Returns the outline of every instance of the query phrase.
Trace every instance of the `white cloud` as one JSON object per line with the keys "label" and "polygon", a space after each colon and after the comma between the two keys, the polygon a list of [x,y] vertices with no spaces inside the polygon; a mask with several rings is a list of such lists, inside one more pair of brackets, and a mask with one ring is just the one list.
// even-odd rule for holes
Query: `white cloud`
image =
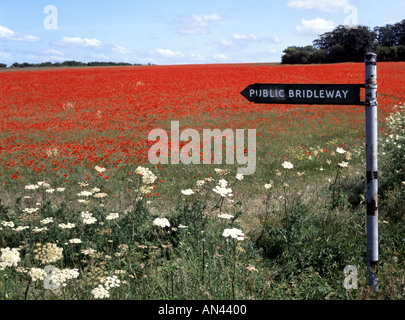
{"label": "white cloud", "polygon": [[288,2],[288,6],[295,9],[316,10],[324,12],[337,12],[341,10],[350,5],[350,1],[348,0],[291,0]]}
{"label": "white cloud", "polygon": [[[43,51],[43,52],[45,55],[37,58],[44,62],[51,61],[57,61],[61,62],[65,60],[64,57],[64,53],[60,51],[53,49],[48,49]],[[33,60],[35,60],[34,58]]]}
{"label": "white cloud", "polygon": [[5,59],[6,58],[10,58],[11,56],[11,54],[6,52],[1,52],[0,50],[0,58]]}
{"label": "white cloud", "polygon": [[329,31],[332,31],[335,27],[334,22],[330,20],[326,20],[322,18],[316,18],[312,20],[308,20],[302,19],[302,24],[301,26],[297,26],[296,29],[299,34],[308,35],[319,35]]}
{"label": "white cloud", "polygon": [[22,34],[14,31],[4,26],[0,26],[0,39],[7,40],[21,41],[32,42],[40,41],[39,37],[28,34]]}
{"label": "white cloud", "polygon": [[93,52],[92,56],[93,58],[101,60],[108,60],[111,58],[109,57],[104,54],[94,54]]}
{"label": "white cloud", "polygon": [[199,54],[192,54],[191,57],[193,60],[198,61],[206,61],[206,59],[203,55]]}
{"label": "white cloud", "polygon": [[221,18],[219,14],[201,15],[194,14],[190,17],[182,18],[181,25],[177,30],[179,33],[188,34],[203,34],[208,32],[208,27],[210,23],[215,22],[221,20]]}
{"label": "white cloud", "polygon": [[234,34],[232,36],[233,39],[240,40],[257,40],[257,36],[253,34],[246,35]]}
{"label": "white cloud", "polygon": [[45,50],[44,53],[47,54],[59,56],[63,56],[64,54],[63,52],[53,49],[47,49],[49,50]]}
{"label": "white cloud", "polygon": [[183,54],[181,52],[177,51],[176,52],[169,49],[163,49],[159,48],[155,51],[159,54],[165,57],[173,58],[174,57],[183,57]]}
{"label": "white cloud", "polygon": [[236,34],[232,34],[231,39],[221,39],[220,42],[221,46],[226,47],[240,47],[245,45],[249,42],[254,42],[275,43],[279,43],[280,41],[279,37],[276,36],[272,37],[261,37],[257,36],[254,34],[238,34],[234,33]]}
{"label": "white cloud", "polygon": [[122,54],[129,54],[131,51],[128,49],[121,46],[117,46],[119,45],[112,47],[112,51],[115,53]]}
{"label": "white cloud", "polygon": [[64,37],[59,41],[55,43],[55,44],[59,46],[68,46],[89,47],[102,47],[103,43],[99,40],[95,38],[89,39],[90,38],[72,37]]}
{"label": "white cloud", "polygon": [[229,58],[225,55],[223,54],[216,54],[218,55],[214,55],[214,59],[216,60],[225,61]]}

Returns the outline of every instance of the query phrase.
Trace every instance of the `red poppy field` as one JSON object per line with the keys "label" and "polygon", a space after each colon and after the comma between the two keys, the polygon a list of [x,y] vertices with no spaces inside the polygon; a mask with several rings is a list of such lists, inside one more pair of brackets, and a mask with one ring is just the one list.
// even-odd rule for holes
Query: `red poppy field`
{"label": "red poppy field", "polygon": [[[247,101],[239,93],[248,85],[255,82],[270,83],[364,83],[364,63],[345,63],[343,64],[299,66],[267,65],[263,64],[170,66],[155,66],[16,71],[2,72],[0,79],[0,114],[1,118],[0,145],[1,189],[24,178],[28,169],[41,174],[52,172],[68,177],[75,167],[100,165],[108,167],[109,171],[118,170],[128,164],[148,163],[148,150],[152,144],[146,140],[148,133],[157,127],[169,128],[170,121],[179,121],[181,129],[188,126],[201,131],[204,127],[225,129],[248,128],[257,129],[257,151],[263,161],[280,161],[289,156],[283,148],[303,148],[310,136],[316,140],[323,136],[340,137],[337,144],[351,144],[355,140],[361,143],[364,139],[364,108],[357,106],[312,106],[256,105]],[[382,122],[393,106],[404,99],[405,63],[378,63],[378,97],[380,122]]]}

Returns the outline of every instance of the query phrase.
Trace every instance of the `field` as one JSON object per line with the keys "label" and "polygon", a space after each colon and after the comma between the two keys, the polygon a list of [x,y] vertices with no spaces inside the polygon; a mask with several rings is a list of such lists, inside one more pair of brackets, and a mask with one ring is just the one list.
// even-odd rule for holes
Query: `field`
{"label": "field", "polygon": [[[215,299],[404,299],[405,209],[404,127],[405,63],[378,63],[378,90],[381,176],[379,216],[380,240],[379,293],[367,287],[365,245],[365,109],[359,106],[260,105],[247,102],[239,93],[248,85],[254,83],[315,83],[364,84],[364,63],[295,66],[263,64],[152,66],[4,71],[0,72],[0,249],[0,299]],[[147,153],[155,142],[148,140],[148,134],[159,127],[170,134],[172,121],[179,121],[181,132],[190,127],[202,133],[205,128],[225,130],[256,129],[256,173],[244,176],[236,175],[240,164],[151,164]],[[347,290],[344,285],[346,266],[356,266],[359,287]],[[245,145],[244,156],[250,156],[249,146]],[[180,141],[180,151],[188,142]]]}

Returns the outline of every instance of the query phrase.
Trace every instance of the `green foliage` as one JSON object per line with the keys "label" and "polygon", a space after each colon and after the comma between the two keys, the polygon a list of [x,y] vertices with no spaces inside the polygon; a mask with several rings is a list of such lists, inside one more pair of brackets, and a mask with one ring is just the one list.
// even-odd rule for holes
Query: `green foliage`
{"label": "green foliage", "polygon": [[301,47],[291,46],[283,51],[282,62],[284,64],[330,63],[347,62],[360,62],[364,61],[364,53],[371,51],[375,51],[378,55],[378,61],[405,61],[405,20],[393,25],[387,25],[383,27],[375,27],[373,31],[369,27],[363,26],[358,26],[349,28],[346,26],[340,25],[330,32],[326,32],[313,41],[313,46],[309,46]]}

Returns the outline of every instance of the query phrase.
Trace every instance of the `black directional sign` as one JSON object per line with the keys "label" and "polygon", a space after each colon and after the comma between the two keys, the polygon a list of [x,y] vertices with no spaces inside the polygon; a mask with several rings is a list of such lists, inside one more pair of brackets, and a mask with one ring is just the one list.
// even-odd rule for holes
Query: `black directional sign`
{"label": "black directional sign", "polygon": [[279,84],[267,84],[255,83],[244,89],[241,93],[249,102],[268,104],[301,104],[338,105],[364,105],[364,103],[360,97],[360,88],[364,88],[364,84]]}

